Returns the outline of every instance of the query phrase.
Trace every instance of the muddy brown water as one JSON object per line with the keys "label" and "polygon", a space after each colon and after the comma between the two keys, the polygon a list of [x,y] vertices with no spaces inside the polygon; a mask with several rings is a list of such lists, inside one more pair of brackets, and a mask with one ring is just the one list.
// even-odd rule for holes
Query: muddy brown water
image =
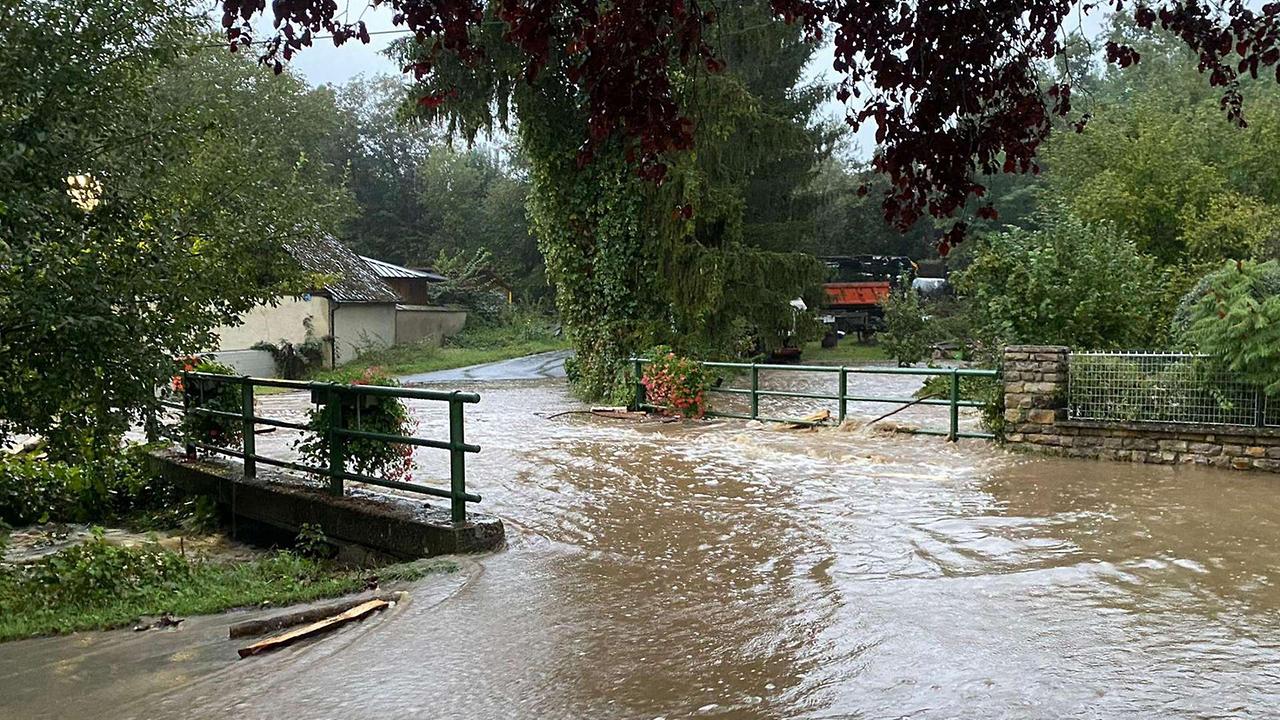
{"label": "muddy brown water", "polygon": [[[94,633],[0,645],[0,718],[121,718],[1174,718],[1275,717],[1280,711],[1279,479],[1265,475],[1038,458],[1007,453],[986,443],[846,430],[788,432],[729,421],[694,424],[636,424],[573,414],[548,421],[544,415],[580,406],[554,381],[477,386],[485,400],[467,411],[467,435],[485,449],[469,459],[471,487],[485,496],[483,508],[507,522],[510,548],[475,560],[467,572],[410,588],[416,599],[395,613],[275,655],[235,661],[234,646],[216,637],[219,618],[162,634]],[[418,407],[425,433],[444,431],[442,407]],[[421,464],[422,477],[446,477],[445,459],[427,450]],[[263,409],[298,413],[302,398],[273,395]],[[879,389],[910,392],[913,379],[867,380]],[[922,408],[912,422],[942,422],[939,411]],[[814,406],[797,400],[784,408],[801,414]],[[858,406],[854,415],[876,414],[881,408]],[[268,442],[283,451],[286,436]]]}

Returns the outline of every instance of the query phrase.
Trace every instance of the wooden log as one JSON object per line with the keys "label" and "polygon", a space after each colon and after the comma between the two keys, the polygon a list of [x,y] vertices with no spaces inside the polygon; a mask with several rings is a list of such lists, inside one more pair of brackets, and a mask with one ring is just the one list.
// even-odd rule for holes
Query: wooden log
{"label": "wooden log", "polygon": [[305,623],[315,622],[341,613],[371,600],[377,599],[392,602],[404,600],[407,594],[398,592],[382,592],[371,595],[366,594],[317,607],[291,611],[263,618],[245,621],[234,624],[229,628],[229,639],[237,639],[245,637],[256,636]]}
{"label": "wooden log", "polygon": [[296,628],[285,633],[267,638],[239,650],[238,654],[242,658],[281,648],[303,639],[323,633],[349,622],[360,619],[376,611],[390,607],[391,603],[385,600],[374,599],[353,607],[342,613],[311,624]]}
{"label": "wooden log", "polygon": [[595,416],[604,417],[613,419],[632,420],[643,420],[647,418],[648,414],[642,411],[629,411],[624,408],[593,408],[590,413]]}
{"label": "wooden log", "polygon": [[827,410],[822,410],[799,419],[799,421],[790,425],[788,429],[809,429],[814,425],[825,421],[830,418],[830,412]]}

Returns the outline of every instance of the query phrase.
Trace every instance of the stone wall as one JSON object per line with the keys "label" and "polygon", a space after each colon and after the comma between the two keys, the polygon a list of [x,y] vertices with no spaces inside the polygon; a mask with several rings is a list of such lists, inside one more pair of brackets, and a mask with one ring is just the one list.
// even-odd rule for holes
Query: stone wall
{"label": "stone wall", "polygon": [[1131,462],[1166,464],[1197,464],[1236,469],[1280,472],[1280,429],[1235,426],[1069,420],[1066,409],[1070,352],[1068,348],[1059,346],[1010,346],[1005,349],[1003,362],[1006,440],[1012,446],[1029,448],[1067,456]]}

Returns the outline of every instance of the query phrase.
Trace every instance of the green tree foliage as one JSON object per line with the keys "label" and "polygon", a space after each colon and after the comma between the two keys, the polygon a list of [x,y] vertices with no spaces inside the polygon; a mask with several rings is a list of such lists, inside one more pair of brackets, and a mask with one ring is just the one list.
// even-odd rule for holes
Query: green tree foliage
{"label": "green tree foliage", "polygon": [[472,320],[489,321],[497,320],[503,309],[508,305],[506,293],[494,283],[490,268],[493,256],[483,248],[469,254],[463,251],[452,253],[442,250],[432,263],[433,267],[448,279],[431,285],[430,291],[432,304],[461,305],[471,313],[468,317],[469,325]]}
{"label": "green tree foliage", "polygon": [[413,267],[430,267],[440,253],[472,255],[486,251],[490,258],[490,270],[511,286],[520,301],[537,301],[548,294],[543,263],[524,213],[529,183],[518,157],[506,161],[497,150],[455,150],[435,129],[404,109],[406,88],[398,78],[384,77],[370,79],[358,78],[339,88],[338,95],[344,128],[330,153],[336,162],[348,166],[358,209],[342,234],[347,244],[362,254]]}
{"label": "green tree foliage", "polygon": [[1080,349],[1131,348],[1149,346],[1164,328],[1164,321],[1152,309],[1159,306],[1164,280],[1153,258],[1138,251],[1136,244],[1105,223],[1087,223],[1060,212],[1044,214],[1039,231],[1013,229],[974,240],[972,263],[954,277],[958,290],[965,296],[976,319],[978,337],[992,346],[1013,343],[1065,344]]}
{"label": "green tree foliage", "polygon": [[400,264],[412,264],[433,254],[431,228],[424,222],[417,183],[420,164],[440,141],[433,129],[412,122],[402,111],[404,89],[403,80],[391,77],[358,77],[337,88],[337,104],[340,111],[341,131],[334,135],[327,155],[335,165],[347,167],[356,208],[340,235],[347,244],[361,254]]}
{"label": "green tree foliage", "polygon": [[[0,277],[0,430],[46,434],[53,452],[66,456],[98,454],[155,401],[155,388],[174,374],[174,358],[212,347],[214,330],[258,303],[271,300],[304,280],[281,248],[290,237],[334,229],[347,200],[313,142],[333,115],[331,99],[286,75],[280,78],[240,57],[194,49],[207,41],[187,7],[153,0],[28,3],[0,12],[0,64],[24,70],[0,76],[0,81]],[[81,177],[74,193],[68,192],[68,177]]]}
{"label": "green tree foliage", "polygon": [[[716,184],[733,190],[729,198],[741,203],[741,240],[748,245],[774,251],[806,250],[817,232],[815,210],[822,199],[813,185],[821,166],[832,154],[848,130],[843,123],[819,120],[819,108],[834,90],[828,84],[803,82],[804,72],[815,50],[799,33],[773,23],[771,9],[765,2],[746,2],[723,8],[713,39],[728,73],[698,78],[688,104],[702,132],[718,135],[713,143],[701,137],[698,151],[718,153],[703,166],[717,166],[726,171]],[[712,130],[709,122],[720,125]]]}
{"label": "green tree foliage", "polygon": [[903,283],[883,301],[885,329],[878,337],[887,354],[897,360],[899,366],[908,366],[914,364],[927,356],[932,340],[930,332],[931,328],[927,320],[918,294],[911,288],[909,283]]}
{"label": "green tree foliage", "polygon": [[[951,221],[923,217],[905,232],[891,225],[885,218],[883,199],[890,185],[883,176],[873,171],[868,163],[860,163],[832,156],[823,162],[811,185],[815,198],[812,209],[815,230],[812,240],[799,236],[794,247],[819,255],[834,256],[868,254],[904,256],[917,260],[937,259],[939,238],[953,225]],[[1042,177],[1030,174],[994,174],[981,177],[988,189],[982,201],[970,201],[966,212],[974,217],[969,226],[969,234],[975,237],[1010,227],[1034,229]],[[989,203],[999,209],[999,215],[987,218],[975,217],[979,207]]]}
{"label": "green tree foliage", "polygon": [[[803,63],[799,29],[774,25],[770,37],[748,37],[750,13],[762,13],[763,1],[724,8],[726,17],[741,12],[737,68],[732,61],[726,73],[712,76],[681,74],[678,88],[681,102],[700,129],[694,149],[673,161],[667,182],[657,186],[637,176],[621,141],[594,143],[591,163],[581,163],[581,138],[589,134],[588,118],[574,83],[566,80],[573,67],[555,52],[532,84],[524,82],[521,55],[500,39],[500,23],[476,29],[473,41],[487,49],[483,57],[467,67],[442,57],[430,84],[416,90],[424,112],[471,142],[481,132],[507,126],[512,112],[520,116],[516,129],[521,155],[529,165],[529,217],[563,321],[578,354],[572,372],[580,391],[595,397],[610,392],[627,357],[662,342],[688,354],[733,353],[752,335],[774,343],[791,326],[789,300],[806,293],[815,301],[822,268],[809,257],[763,249],[794,230],[796,198],[821,154],[824,131],[809,122],[813,99],[790,94]],[[773,170],[786,180],[770,186],[776,202],[747,213],[753,181],[767,179]],[[406,45],[406,62],[416,50]]]}
{"label": "green tree foliage", "polygon": [[1157,31],[1142,31],[1120,22],[1110,31],[1113,39],[1131,44],[1143,57],[1133,70],[1107,72],[1088,81],[1086,88],[1095,116],[1083,133],[1063,133],[1051,139],[1046,152],[1050,196],[1085,221],[1108,221],[1134,240],[1140,251],[1154,256],[1163,265],[1181,265],[1198,269],[1190,275],[1195,278],[1224,258],[1274,257],[1280,242],[1280,146],[1280,92],[1273,81],[1244,82],[1249,127],[1240,130],[1223,116],[1219,94],[1205,85],[1182,41]]}
{"label": "green tree foliage", "polygon": [[1206,277],[1206,281],[1188,300],[1191,306],[1188,336],[1200,351],[1218,358],[1232,371],[1240,373],[1249,381],[1263,388],[1270,395],[1280,395],[1280,266],[1278,262],[1230,261]]}

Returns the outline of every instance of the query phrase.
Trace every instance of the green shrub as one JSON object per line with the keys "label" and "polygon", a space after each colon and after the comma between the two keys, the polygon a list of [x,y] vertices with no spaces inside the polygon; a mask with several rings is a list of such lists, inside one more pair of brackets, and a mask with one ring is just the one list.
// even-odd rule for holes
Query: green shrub
{"label": "green shrub", "polygon": [[49,522],[100,522],[133,516],[136,524],[158,527],[174,525],[192,514],[197,501],[179,498],[174,488],[146,471],[147,463],[139,446],[115,456],[84,464],[75,465],[27,456],[17,456],[0,459],[0,522],[15,526]]}
{"label": "green shrub", "polygon": [[315,336],[311,318],[307,317],[303,322],[306,332],[304,340],[298,344],[282,339],[278,343],[260,342],[253,345],[251,349],[264,350],[272,355],[277,374],[284,379],[303,379],[312,372],[324,366],[326,341],[332,342],[332,337],[319,338]]}
{"label": "green shrub", "polygon": [[877,336],[887,354],[897,360],[899,366],[913,365],[926,357],[933,342],[932,329],[924,315],[919,296],[905,280],[881,302],[884,312],[885,330]]}
{"label": "green shrub", "polygon": [[645,365],[641,379],[648,403],[664,409],[668,413],[692,417],[703,417],[707,407],[706,399],[712,378],[696,360],[676,355],[669,346],[657,346],[650,351],[651,362]]}
{"label": "green shrub", "polygon": [[1270,395],[1280,395],[1280,263],[1274,260],[1262,263],[1251,261],[1228,261],[1223,267],[1207,276],[1205,280],[1192,291],[1197,296],[1188,298],[1190,324],[1186,335],[1199,351],[1219,359],[1226,369],[1242,375],[1245,380],[1261,387]]}
{"label": "green shrub", "polygon": [[40,586],[43,595],[56,603],[99,603],[125,596],[144,586],[162,586],[179,582],[189,577],[190,567],[181,557],[158,546],[148,546],[129,548],[113,545],[104,540],[99,529],[95,529],[95,537],[86,543],[65,549],[30,567],[24,573],[26,582]]}
{"label": "green shrub", "polygon": [[[174,387],[184,393],[190,407],[221,412],[240,414],[242,410],[242,389],[239,383],[200,378],[191,378],[189,383],[182,383],[180,377]],[[240,443],[242,435],[242,421],[238,418],[230,418],[191,412],[186,412],[182,422],[182,430],[185,436],[193,441],[224,447],[234,446]],[[192,370],[199,373],[230,376],[236,374],[230,366],[203,359]]]}
{"label": "green shrub", "polygon": [[321,526],[313,523],[302,523],[294,541],[293,551],[305,557],[318,558],[327,558],[333,554],[333,549]]}
{"label": "green shrub", "polygon": [[552,343],[560,340],[561,330],[554,317],[533,310],[510,307],[495,319],[487,320],[481,317],[468,317],[467,324],[461,333],[445,339],[444,343],[446,347],[485,349],[508,347],[514,344],[539,343]]}
{"label": "green shrub", "polygon": [[973,262],[954,276],[957,289],[972,306],[976,324],[975,333],[997,344],[1061,344],[1083,350],[1147,347],[1164,332],[1162,301],[1165,280],[1152,257],[1139,252],[1135,244],[1106,223],[1088,224],[1059,211],[1043,213],[1039,231],[1013,229],[976,239]]}
{"label": "green shrub", "polygon": [[[359,429],[369,432],[412,437],[417,424],[400,398],[376,396],[358,396],[352,393],[341,393],[342,418],[346,427],[355,428],[359,417]],[[348,438],[344,441],[347,470],[359,474],[406,482],[411,480],[414,465],[412,455],[413,446],[363,438]],[[331,403],[311,408],[308,423],[310,431],[293,444],[305,462],[324,467],[328,467],[331,450],[327,433],[338,406]],[[350,384],[398,387],[399,381],[376,367],[371,367]],[[357,403],[362,403],[357,417]]]}

